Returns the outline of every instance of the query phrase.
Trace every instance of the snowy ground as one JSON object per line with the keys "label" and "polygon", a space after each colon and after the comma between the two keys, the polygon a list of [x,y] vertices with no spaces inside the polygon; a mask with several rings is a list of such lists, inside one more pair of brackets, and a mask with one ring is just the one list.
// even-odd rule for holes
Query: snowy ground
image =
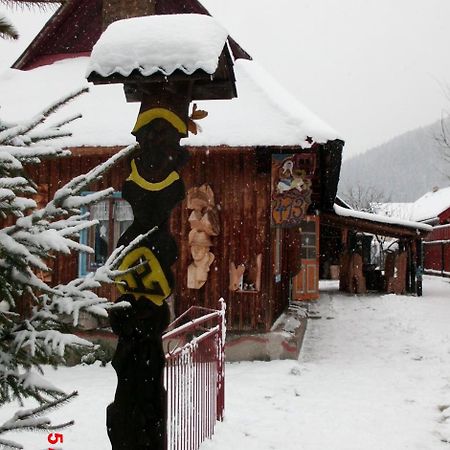
{"label": "snowy ground", "polygon": [[[313,307],[320,318],[310,321],[300,362],[284,361],[227,364],[226,420],[218,426],[214,439],[203,444],[201,450],[266,450],[357,450],[450,449],[450,408],[446,410],[450,403],[450,280],[426,277],[424,284],[425,297],[419,298],[393,296],[344,296],[335,292],[333,283],[325,284],[321,300]],[[64,450],[110,450],[105,431],[105,407],[112,398],[115,386],[115,375],[111,367],[78,367],[48,372],[53,382],[68,391],[75,386],[80,392],[80,397],[53,416],[76,418],[76,426],[64,432]],[[8,436],[21,440],[27,450],[47,449],[46,434],[21,434]],[[0,409],[0,419],[6,418],[13,408],[8,406]]]}

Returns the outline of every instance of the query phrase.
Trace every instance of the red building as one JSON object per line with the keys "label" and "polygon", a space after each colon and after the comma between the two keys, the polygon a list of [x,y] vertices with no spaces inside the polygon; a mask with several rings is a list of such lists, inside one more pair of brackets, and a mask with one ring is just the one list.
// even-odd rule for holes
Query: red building
{"label": "red building", "polygon": [[424,241],[424,269],[426,273],[446,276],[450,276],[450,187],[440,189],[436,189],[426,194],[414,203],[414,208],[416,216],[420,220],[433,225],[433,230]]}

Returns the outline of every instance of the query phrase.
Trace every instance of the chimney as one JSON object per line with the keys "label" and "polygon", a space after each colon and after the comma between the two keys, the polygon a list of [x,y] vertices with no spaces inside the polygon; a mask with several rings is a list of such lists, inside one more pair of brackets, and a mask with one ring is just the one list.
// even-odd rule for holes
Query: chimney
{"label": "chimney", "polygon": [[117,20],[135,17],[153,15],[155,14],[155,6],[156,0],[103,0],[103,30],[105,30],[109,24]]}

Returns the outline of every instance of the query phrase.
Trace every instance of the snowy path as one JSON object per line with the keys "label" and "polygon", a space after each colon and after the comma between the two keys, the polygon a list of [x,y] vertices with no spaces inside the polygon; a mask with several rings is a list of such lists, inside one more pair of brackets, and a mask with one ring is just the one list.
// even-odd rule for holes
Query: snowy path
{"label": "snowy path", "polygon": [[442,442],[441,437],[450,440],[450,423],[438,423],[445,418],[438,407],[450,405],[450,280],[427,279],[425,286],[426,296],[421,299],[395,296],[371,297],[345,296],[334,293],[324,293],[316,308],[322,319],[311,320],[299,366],[292,362],[248,363],[228,366],[228,400],[226,421],[219,426],[214,440],[205,444],[201,450],[249,449],[310,450],[351,450],[450,449],[450,445]]}
{"label": "snowy path", "polygon": [[[443,437],[450,442],[450,418],[445,423],[445,415],[450,416],[450,409],[442,412],[438,408],[450,405],[450,280],[426,278],[424,298],[385,296],[361,297],[340,295],[330,291],[324,293],[315,308],[322,318],[310,321],[301,360],[227,364],[226,420],[218,426],[214,439],[203,444],[200,450],[359,450],[450,449],[450,444],[442,442]],[[66,390],[78,389],[81,397],[55,413],[51,417],[75,418],[76,424],[72,429],[64,431],[64,450],[110,450],[105,428],[105,407],[113,397],[116,379],[112,367],[78,367],[47,371],[53,383]],[[46,447],[46,434],[27,434],[7,436],[23,443],[27,450],[41,450]],[[6,419],[15,408],[9,406],[0,408],[0,419]]]}

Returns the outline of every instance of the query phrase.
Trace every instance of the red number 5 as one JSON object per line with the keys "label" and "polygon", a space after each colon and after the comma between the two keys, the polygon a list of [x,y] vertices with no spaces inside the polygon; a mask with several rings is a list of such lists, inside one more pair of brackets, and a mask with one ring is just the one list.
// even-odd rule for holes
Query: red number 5
{"label": "red number 5", "polygon": [[63,434],[57,433],[52,433],[48,435],[48,442],[51,444],[63,443]]}

